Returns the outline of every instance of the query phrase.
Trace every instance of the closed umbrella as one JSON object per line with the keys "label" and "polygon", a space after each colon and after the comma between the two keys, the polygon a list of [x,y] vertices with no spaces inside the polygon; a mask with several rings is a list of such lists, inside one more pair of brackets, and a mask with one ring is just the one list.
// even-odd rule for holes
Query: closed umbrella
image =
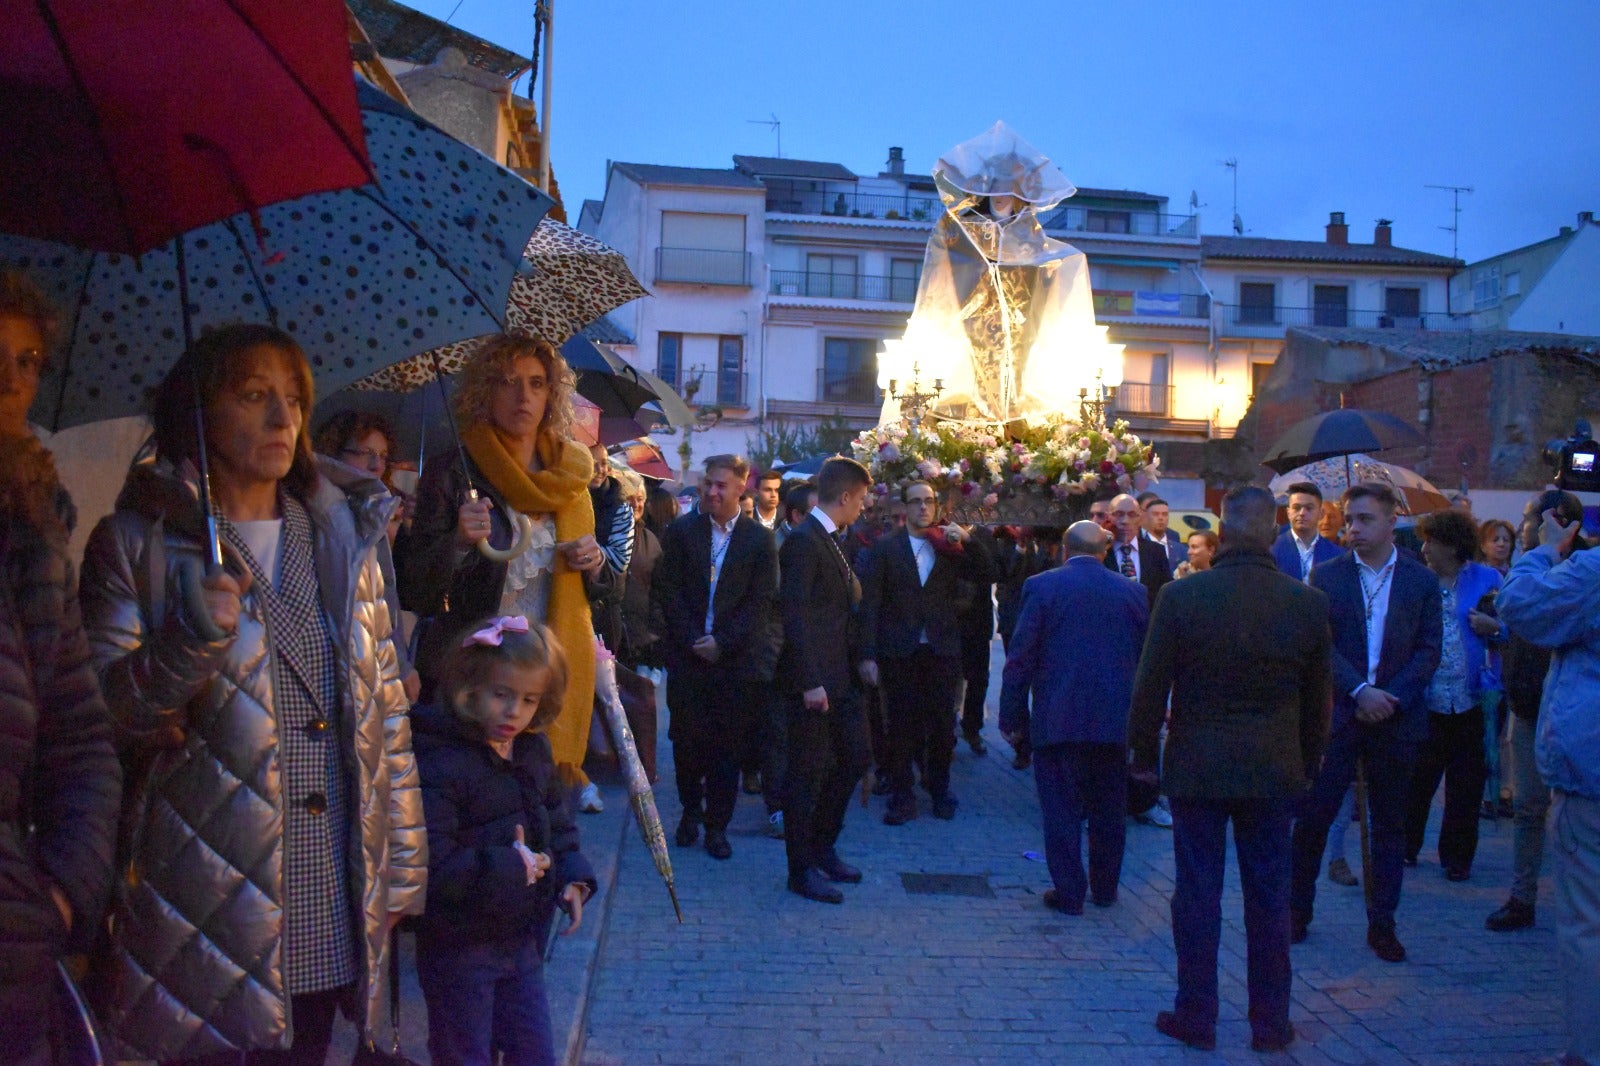
{"label": "closed umbrella", "polygon": [[1422,435],[1407,422],[1384,412],[1356,409],[1341,409],[1322,413],[1297,423],[1276,440],[1260,462],[1279,473],[1321,459],[1423,444]]}

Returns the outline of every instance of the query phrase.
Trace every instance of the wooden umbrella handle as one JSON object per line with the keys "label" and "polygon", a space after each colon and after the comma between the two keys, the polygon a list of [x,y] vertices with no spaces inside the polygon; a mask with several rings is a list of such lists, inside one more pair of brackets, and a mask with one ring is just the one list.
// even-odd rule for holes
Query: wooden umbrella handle
{"label": "wooden umbrella handle", "polygon": [[511,517],[516,534],[512,545],[505,549],[495,548],[487,538],[477,542],[477,550],[487,559],[497,562],[507,562],[524,553],[529,547],[533,538],[534,526],[532,520],[522,513],[513,511]]}

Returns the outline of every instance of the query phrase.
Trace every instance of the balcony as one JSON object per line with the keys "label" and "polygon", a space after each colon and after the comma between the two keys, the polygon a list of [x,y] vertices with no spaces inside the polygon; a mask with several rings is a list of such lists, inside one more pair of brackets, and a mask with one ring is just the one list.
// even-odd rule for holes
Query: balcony
{"label": "balcony", "polygon": [[770,271],[771,285],[770,291],[772,295],[872,301],[912,304],[915,300],[918,283],[917,278],[845,274],[805,271],[775,271]]}
{"label": "balcony", "polygon": [[857,366],[852,373],[829,372],[826,368],[819,367],[816,371],[816,395],[818,404],[853,405],[865,405],[876,409],[883,403],[883,394],[877,385],[877,371],[875,366],[867,367]]}
{"label": "balcony", "polygon": [[1129,318],[1173,318],[1206,319],[1210,317],[1211,309],[1210,298],[1203,294],[1184,294],[1138,291],[1094,290],[1095,318],[1102,321]]}
{"label": "balcony", "polygon": [[1098,234],[1110,237],[1124,235],[1148,237],[1166,237],[1198,240],[1198,215],[1176,215],[1154,211],[1072,206],[1069,202],[1041,215],[1041,223],[1046,231]]}
{"label": "balcony", "polygon": [[1471,317],[1466,315],[1454,316],[1443,313],[1426,313],[1414,316],[1398,316],[1384,310],[1351,309],[1335,305],[1315,307],[1293,307],[1227,304],[1218,303],[1216,318],[1219,337],[1259,337],[1282,336],[1287,328],[1304,326],[1347,327],[1374,329],[1419,330],[1458,332],[1471,330]]}
{"label": "balcony", "polygon": [[748,371],[731,372],[721,371],[716,376],[715,403],[723,407],[748,408]]}
{"label": "balcony", "polygon": [[748,287],[751,283],[750,256],[749,252],[687,248],[657,247],[655,281]]}
{"label": "balcony", "polygon": [[1166,384],[1131,382],[1124,381],[1116,390],[1114,409],[1119,416],[1144,416],[1165,418],[1170,416],[1173,409],[1174,386]]}
{"label": "balcony", "polygon": [[912,221],[931,223],[937,220],[943,212],[943,205],[937,197],[927,194],[868,194],[851,191],[824,191],[770,190],[765,209],[770,213]]}

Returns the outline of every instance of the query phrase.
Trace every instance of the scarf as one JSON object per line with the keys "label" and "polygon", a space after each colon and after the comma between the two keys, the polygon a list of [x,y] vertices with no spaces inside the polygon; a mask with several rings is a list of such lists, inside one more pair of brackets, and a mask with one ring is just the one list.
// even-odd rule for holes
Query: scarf
{"label": "scarf", "polygon": [[[537,438],[536,453],[544,469],[529,473],[511,452],[501,431],[481,422],[462,429],[461,440],[473,462],[511,507],[524,514],[553,514],[558,542],[566,542],[596,531],[588,487],[593,462],[585,447],[546,431]],[[593,708],[595,661],[593,627],[582,572],[566,568],[563,555],[557,552],[545,622],[566,653],[568,680],[560,714],[547,730],[555,761],[567,781],[584,760]]]}

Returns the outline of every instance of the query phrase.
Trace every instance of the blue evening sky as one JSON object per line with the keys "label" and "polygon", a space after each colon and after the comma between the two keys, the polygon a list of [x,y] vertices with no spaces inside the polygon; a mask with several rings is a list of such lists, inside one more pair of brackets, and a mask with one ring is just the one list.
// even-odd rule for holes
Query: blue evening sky
{"label": "blue evening sky", "polygon": [[[940,153],[1003,117],[1080,185],[1132,189],[1170,196],[1172,212],[1187,213],[1191,190],[1199,195],[1204,233],[1229,232],[1232,190],[1225,158],[1238,159],[1238,205],[1248,235],[1320,240],[1329,210],[1345,210],[1354,240],[1370,242],[1373,219],[1392,217],[1396,245],[1449,254],[1450,194],[1424,188],[1427,183],[1474,186],[1462,199],[1460,254],[1469,261],[1552,236],[1581,210],[1600,210],[1600,3],[1484,0],[1348,0],[1334,4],[1189,2],[995,4],[866,0],[640,2],[636,0],[557,0],[552,157],[574,220],[581,199],[602,197],[606,160],[727,167],[733,154],[775,154],[773,132],[747,120],[779,117],[784,156],[840,162],[861,175],[881,170],[890,145],[904,146],[908,168],[925,173]],[[461,0],[452,23],[526,55],[531,47],[533,0]],[[410,0],[416,8],[447,18],[458,0]]]}

